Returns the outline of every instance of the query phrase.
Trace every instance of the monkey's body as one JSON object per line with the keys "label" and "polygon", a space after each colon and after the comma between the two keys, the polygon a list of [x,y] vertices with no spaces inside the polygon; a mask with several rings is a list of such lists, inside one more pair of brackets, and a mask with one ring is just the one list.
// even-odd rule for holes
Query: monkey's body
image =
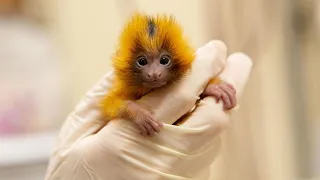
{"label": "monkey's body", "polygon": [[120,37],[120,41],[117,52],[112,60],[113,67],[115,72],[115,80],[111,89],[102,102],[102,107],[106,121],[117,117],[124,118],[131,120],[142,129],[150,132],[150,128],[157,131],[157,128],[163,126],[161,122],[154,119],[153,115],[145,107],[141,107],[133,102],[153,89],[159,88],[180,80],[188,71],[191,67],[194,57],[194,49],[192,49],[187,40],[183,37],[183,33],[182,29],[172,16],[160,15],[151,17],[143,14],[135,14],[129,22],[125,26]]}

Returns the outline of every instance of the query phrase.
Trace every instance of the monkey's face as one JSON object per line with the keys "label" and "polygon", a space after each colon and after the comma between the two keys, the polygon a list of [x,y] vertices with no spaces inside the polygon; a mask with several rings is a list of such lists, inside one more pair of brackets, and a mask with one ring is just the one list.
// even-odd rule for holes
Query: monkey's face
{"label": "monkey's face", "polygon": [[141,85],[147,88],[158,88],[163,86],[169,83],[172,78],[172,71],[173,63],[172,58],[169,53],[165,52],[158,52],[156,53],[139,53],[135,60],[135,64],[134,65],[135,69],[135,73],[141,81]]}

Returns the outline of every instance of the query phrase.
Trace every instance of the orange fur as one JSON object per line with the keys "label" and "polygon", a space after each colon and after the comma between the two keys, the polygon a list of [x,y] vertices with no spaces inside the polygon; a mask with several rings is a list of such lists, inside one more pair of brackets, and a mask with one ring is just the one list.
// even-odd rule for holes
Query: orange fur
{"label": "orange fur", "polygon": [[216,78],[211,79],[208,84],[219,84],[223,81],[218,77],[214,77]]}
{"label": "orange fur", "polygon": [[[175,20],[173,16],[162,15],[150,16],[141,13],[137,13],[127,22],[120,35],[118,48],[112,60],[112,64],[115,72],[115,81],[110,91],[102,101],[102,108],[105,115],[108,119],[114,118],[118,115],[121,108],[125,103],[126,100],[134,100],[139,98],[149,91],[141,87],[137,82],[139,82],[139,77],[135,77],[135,73],[132,66],[134,65],[137,53],[142,51],[151,53],[163,50],[168,51],[171,55],[173,60],[177,65],[173,73],[179,73],[178,77],[182,77],[191,67],[194,57],[194,49],[191,48],[187,40],[183,36],[183,31],[179,24]],[[152,38],[148,33],[148,21],[153,21],[157,29],[155,34]]]}

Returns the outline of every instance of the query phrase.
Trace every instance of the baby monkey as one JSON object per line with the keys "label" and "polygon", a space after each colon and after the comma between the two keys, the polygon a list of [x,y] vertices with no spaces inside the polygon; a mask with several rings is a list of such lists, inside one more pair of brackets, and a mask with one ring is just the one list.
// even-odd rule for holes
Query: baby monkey
{"label": "baby monkey", "polygon": [[[150,110],[135,103],[135,101],[154,89],[161,88],[179,81],[190,70],[194,57],[195,52],[190,46],[188,42],[183,36],[183,32],[181,27],[175,20],[173,16],[160,15],[152,16],[136,13],[126,25],[120,35],[118,48],[112,60],[115,77],[114,81],[110,90],[102,100],[102,109],[104,114],[104,118],[108,121],[117,118],[132,120],[138,127],[142,135],[154,135],[155,132],[159,132],[163,125],[162,122],[156,119]],[[214,96],[219,102],[220,98],[223,101],[225,109],[230,109],[236,106],[235,97],[235,89],[229,84],[220,81],[216,77],[205,89],[202,97],[209,96]]]}

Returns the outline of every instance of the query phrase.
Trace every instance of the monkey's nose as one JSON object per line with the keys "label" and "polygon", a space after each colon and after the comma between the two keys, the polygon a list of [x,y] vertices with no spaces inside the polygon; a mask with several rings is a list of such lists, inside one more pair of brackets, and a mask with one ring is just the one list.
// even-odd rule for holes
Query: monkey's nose
{"label": "monkey's nose", "polygon": [[159,77],[160,78],[162,75],[161,73],[148,73],[148,77],[150,80],[157,81]]}

